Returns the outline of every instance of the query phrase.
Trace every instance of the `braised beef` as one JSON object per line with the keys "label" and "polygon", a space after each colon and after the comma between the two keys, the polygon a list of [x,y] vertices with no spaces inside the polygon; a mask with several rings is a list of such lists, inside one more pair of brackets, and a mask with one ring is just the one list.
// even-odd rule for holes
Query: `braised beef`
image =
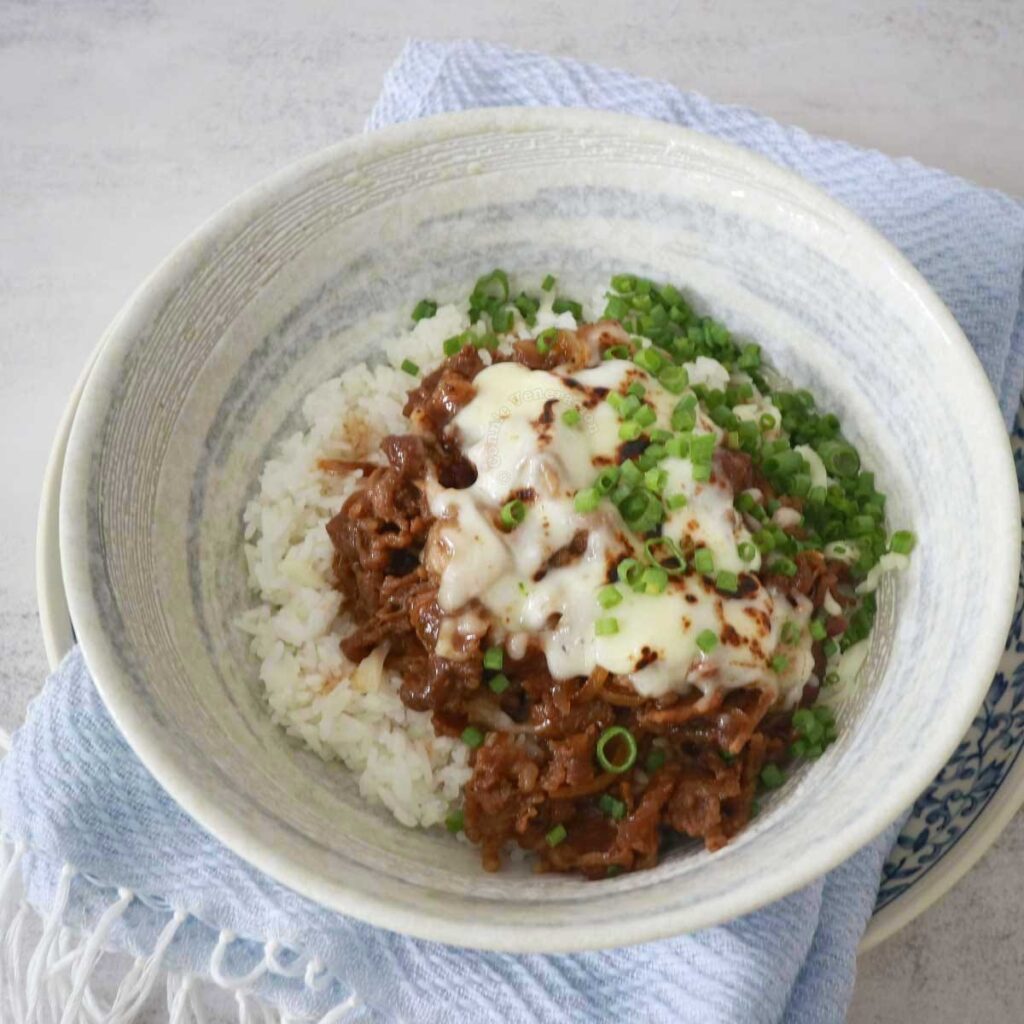
{"label": "braised beef", "polygon": [[[553,679],[542,651],[532,644],[518,661],[506,654],[502,670],[509,684],[497,695],[487,687],[483,656],[492,639],[482,631],[445,635],[437,581],[422,562],[432,523],[424,483],[433,474],[444,487],[471,486],[477,473],[451,437],[450,422],[475,394],[474,380],[485,364],[478,351],[466,346],[410,391],[404,410],[414,432],[385,438],[381,447],[386,464],[333,462],[327,471],[361,473],[357,487],[327,527],[334,549],[334,573],[355,627],[341,643],[346,657],[357,661],[386,643],[386,665],[402,677],[401,700],[412,710],[430,712],[436,732],[456,737],[470,724],[486,732],[485,742],[472,753],[472,775],[464,789],[464,831],[480,847],[484,867],[497,870],[503,849],[512,841],[535,854],[540,870],[577,871],[592,879],[655,865],[667,832],[702,840],[713,851],[745,827],[751,815],[758,775],[766,761],[781,760],[793,739],[790,713],[772,710],[772,693],[751,687],[705,697],[695,692],[653,700],[642,697],[626,682],[598,668],[588,679]],[[593,366],[610,346],[631,344],[618,324],[604,323],[560,333],[543,353],[533,340],[515,342],[510,358],[532,368]],[[767,582],[790,596],[804,595],[819,609],[830,591],[839,602],[845,567],[808,550],[796,555],[796,575],[767,574]],[[639,745],[636,762],[622,774],[605,769],[595,756],[599,736],[613,724],[627,727]],[[715,453],[714,476],[738,492],[753,487],[771,490],[746,453],[720,449]],[[588,536],[581,531],[538,572],[539,576],[582,557]],[[842,616],[830,616],[825,627],[831,636],[846,626]],[[819,674],[824,661],[819,643],[813,649]],[[548,838],[562,826],[566,834],[559,843]]]}

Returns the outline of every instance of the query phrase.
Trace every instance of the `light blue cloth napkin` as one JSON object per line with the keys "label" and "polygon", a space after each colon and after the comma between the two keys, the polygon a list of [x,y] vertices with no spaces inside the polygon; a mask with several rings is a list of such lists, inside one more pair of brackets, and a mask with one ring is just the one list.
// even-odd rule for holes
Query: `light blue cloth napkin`
{"label": "light blue cloth napkin", "polygon": [[[32,901],[45,910],[67,893],[67,921],[94,925],[107,908],[108,943],[138,953],[150,953],[160,934],[176,934],[165,955],[168,966],[213,976],[220,985],[245,975],[262,996],[293,1013],[314,1019],[334,1009],[329,1020],[404,1021],[419,1024],[663,1021],[678,1024],[805,1024],[843,1020],[852,989],[856,947],[870,913],[892,830],[813,886],[725,927],[633,949],[559,957],[488,955],[402,938],[327,911],[264,877],[207,835],[169,799],[136,759],[104,710],[77,650],[48,681],[0,770],[0,814],[5,834],[25,849],[24,878]],[[1010,421],[1024,375],[1024,327],[1020,306],[1024,248],[1024,211],[1016,201],[906,160],[897,161],[777,125],[757,115],[619,73],[473,43],[412,43],[389,75],[369,127],[440,111],[484,104],[553,103],[601,106],[687,124],[759,150],[822,185],[879,227],[919,266],[956,314],[983,361]]]}

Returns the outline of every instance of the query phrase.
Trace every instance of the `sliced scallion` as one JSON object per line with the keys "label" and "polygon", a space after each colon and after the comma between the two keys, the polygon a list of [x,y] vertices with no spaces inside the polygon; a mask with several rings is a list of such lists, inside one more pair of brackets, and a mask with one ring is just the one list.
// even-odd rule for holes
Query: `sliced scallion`
{"label": "sliced scallion", "polygon": [[500,518],[502,525],[509,529],[513,529],[523,522],[527,511],[525,503],[519,499],[515,499],[502,506],[500,513]]}
{"label": "sliced scallion", "polygon": [[471,749],[477,749],[484,743],[484,733],[479,729],[473,726],[469,726],[462,731],[461,736],[462,742]]}
{"label": "sliced scallion", "polygon": [[[613,726],[604,730],[598,739],[595,750],[597,761],[604,770],[617,774],[628,771],[636,761],[637,753],[637,744],[635,738],[629,730],[621,726]],[[626,748],[626,755],[621,761],[612,761],[609,756],[608,745],[619,740]]]}
{"label": "sliced scallion", "polygon": [[437,303],[429,299],[422,299],[416,305],[413,310],[411,315],[413,320],[417,322],[423,319],[434,317],[437,311]]}
{"label": "sliced scallion", "polygon": [[706,654],[709,653],[717,647],[719,639],[716,633],[709,629],[705,629],[696,637],[696,643],[700,650]]}
{"label": "sliced scallion", "polygon": [[567,837],[567,831],[564,825],[559,824],[553,828],[546,834],[545,839],[548,846],[554,848],[563,842]]}

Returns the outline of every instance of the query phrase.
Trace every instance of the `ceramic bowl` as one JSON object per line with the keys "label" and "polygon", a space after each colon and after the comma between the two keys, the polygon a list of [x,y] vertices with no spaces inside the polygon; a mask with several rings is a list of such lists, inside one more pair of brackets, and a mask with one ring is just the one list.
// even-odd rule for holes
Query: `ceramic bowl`
{"label": "ceramic bowl", "polygon": [[[237,853],[308,897],[381,926],[445,942],[512,951],[567,951],[640,942],[720,922],[774,900],[835,866],[894,820],[944,763],[967,727],[997,666],[1016,592],[1017,492],[1005,431],[984,373],[950,314],[906,261],[862,222],[807,183],[747,152],[675,127],[599,112],[488,109],[434,119],[351,140],[295,165],[244,195],[202,228],[144,283],[110,330],[85,389],[69,442],[60,508],[65,583],[75,629],[105,702],[139,756],[184,809]],[[352,777],[293,745],[269,720],[245,637],[232,623],[251,602],[242,553],[242,510],[267,456],[298,423],[299,403],[313,387],[355,361],[379,358],[381,340],[408,327],[410,306],[425,293],[447,300],[463,294],[479,274],[499,264],[532,281],[554,270],[566,294],[586,295],[624,269],[683,284],[697,306],[764,345],[778,368],[835,410],[889,497],[889,519],[920,537],[910,569],[883,587],[872,651],[857,687],[840,702],[840,739],[819,762],[796,773],[743,834],[716,855],[680,847],[653,870],[597,882],[532,874],[524,864],[492,876],[482,871],[476,850],[439,831],[410,831],[360,799]]]}

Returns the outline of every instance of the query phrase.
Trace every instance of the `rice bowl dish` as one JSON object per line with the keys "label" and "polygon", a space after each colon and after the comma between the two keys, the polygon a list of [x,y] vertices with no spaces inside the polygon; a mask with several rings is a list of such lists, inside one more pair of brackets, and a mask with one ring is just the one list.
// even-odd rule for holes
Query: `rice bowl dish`
{"label": "rice bowl dish", "polygon": [[[736,340],[674,288],[620,274],[586,306],[558,296],[555,278],[517,296],[503,270],[481,277],[466,303],[419,302],[410,332],[385,344],[383,362],[356,365],[312,391],[302,406],[306,429],[290,437],[266,465],[245,514],[246,560],[258,604],[243,616],[273,719],[322,758],[339,761],[358,777],[360,794],[409,827],[443,827],[480,845],[488,870],[526,849],[544,870],[577,871],[593,879],[653,865],[663,844],[691,836],[718,850],[757,813],[757,793],[783,785],[790,761],[818,757],[838,735],[831,701],[854,683],[867,652],[880,574],[905,567],[915,537],[884,527],[885,498],[833,417],[774,374],[755,342]],[[422,505],[415,534],[401,545],[365,496],[376,478],[400,488],[409,461],[421,464],[410,491]],[[381,588],[411,591],[382,610]],[[366,529],[385,547],[366,552]]]}

